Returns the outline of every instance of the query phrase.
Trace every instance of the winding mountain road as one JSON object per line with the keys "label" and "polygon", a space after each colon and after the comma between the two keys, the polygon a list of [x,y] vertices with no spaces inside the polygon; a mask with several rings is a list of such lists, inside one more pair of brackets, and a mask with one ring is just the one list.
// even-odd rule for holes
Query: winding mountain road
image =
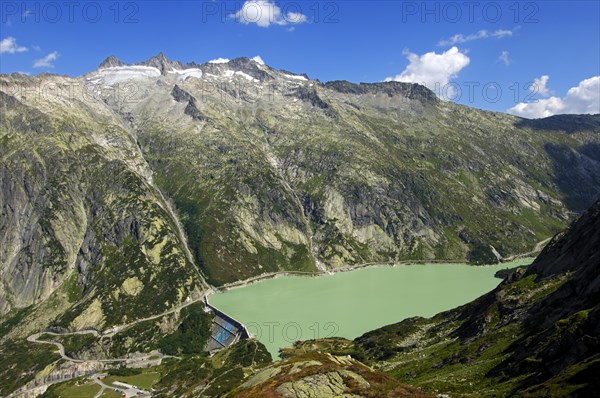
{"label": "winding mountain road", "polygon": [[[94,330],[85,330],[81,331],[60,333],[48,332],[42,332],[34,334],[28,337],[27,341],[35,343],[46,344],[50,344],[54,345],[58,348],[60,356],[65,360],[76,363],[100,363],[125,362],[132,359],[130,358],[99,359],[82,360],[70,357],[66,355],[64,345],[58,341],[44,340],[38,340],[43,335],[62,336],[91,334],[96,337],[100,337],[100,334]],[[156,353],[134,358],[138,360],[142,361],[153,356],[158,356],[162,358],[162,354],[154,354]]]}
{"label": "winding mountain road", "polygon": [[[73,363],[82,364],[90,364],[92,363],[99,364],[136,362],[139,367],[143,367],[157,365],[165,358],[180,358],[155,352],[137,357],[129,358],[90,359],[83,360],[70,357],[65,353],[65,348],[63,344],[57,341],[45,340],[38,340],[42,335],[61,336],[90,334],[96,337],[103,336],[95,330],[84,330],[80,331],[60,333],[50,332],[42,332],[36,333],[27,337],[28,342],[42,344],[50,344],[56,346],[62,359]],[[107,389],[112,389],[116,388],[105,384],[98,378],[99,374],[92,374],[90,379],[102,387],[98,393],[93,398],[98,398]],[[27,396],[28,392],[41,386],[36,386],[26,389],[14,391],[10,396]],[[68,381],[71,378],[65,378],[48,383],[46,387],[56,383]],[[137,394],[130,394],[128,391],[127,396],[136,396]],[[74,378],[81,376],[72,376]]]}
{"label": "winding mountain road", "polygon": [[86,362],[86,361],[73,358],[69,357],[65,354],[65,349],[63,344],[59,342],[47,340],[38,340],[43,335],[63,336],[66,335],[78,335],[91,334],[95,336],[95,337],[99,337],[99,333],[94,330],[86,330],[84,331],[80,331],[65,333],[42,332],[31,335],[27,337],[27,341],[30,342],[44,344],[49,344],[54,345],[58,348],[60,356],[65,360],[77,363],[82,363]]}
{"label": "winding mountain road", "polygon": [[103,394],[106,389],[114,389],[114,387],[112,387],[112,388],[101,381],[99,375],[92,375],[90,378],[94,383],[98,384],[101,388],[95,395],[93,398],[98,398]]}
{"label": "winding mountain road", "polygon": [[172,314],[177,312],[191,305],[201,301],[203,302],[205,297],[209,296],[213,293],[213,289],[209,288],[206,292],[199,297],[185,302],[162,313],[138,319],[129,323],[120,325],[114,325],[112,328],[117,330],[117,332],[111,331],[105,331],[102,336],[111,336],[119,332],[127,329],[139,323],[160,318],[164,316]]}
{"label": "winding mountain road", "polygon": [[[205,294],[208,298],[213,291],[225,291],[231,289],[243,287],[253,283],[279,276],[309,276],[316,277],[333,273],[342,272],[346,272],[369,267],[378,266],[406,265],[427,263],[428,264],[464,264],[465,260],[411,260],[398,261],[394,260],[385,262],[387,261],[372,262],[343,266],[327,271],[316,271],[312,272],[308,271],[281,271],[266,273],[235,282],[228,283],[213,289]],[[553,238],[549,238],[537,243],[531,251],[524,253],[516,254],[503,258],[501,262],[508,262],[517,259],[532,256],[540,252],[544,247]]]}
{"label": "winding mountain road", "polygon": [[553,238],[551,237],[549,238],[537,243],[533,250],[529,252],[520,254],[513,255],[505,258],[504,261],[511,261],[520,258],[531,256],[540,253],[543,249]]}

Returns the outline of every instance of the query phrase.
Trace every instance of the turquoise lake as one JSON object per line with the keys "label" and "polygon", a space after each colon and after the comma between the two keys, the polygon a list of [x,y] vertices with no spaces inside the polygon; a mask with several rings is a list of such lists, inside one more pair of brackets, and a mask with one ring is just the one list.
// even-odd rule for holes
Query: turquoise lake
{"label": "turquoise lake", "polygon": [[269,349],[274,358],[278,357],[279,348],[290,346],[294,341],[336,336],[353,339],[371,330],[415,316],[429,317],[469,302],[496,287],[502,281],[494,276],[497,270],[530,264],[534,259],[521,259],[512,262],[491,266],[474,266],[463,264],[432,264],[371,267],[315,277],[283,276],[258,282],[242,287],[214,294],[210,298],[210,303],[245,324],[250,332]]}

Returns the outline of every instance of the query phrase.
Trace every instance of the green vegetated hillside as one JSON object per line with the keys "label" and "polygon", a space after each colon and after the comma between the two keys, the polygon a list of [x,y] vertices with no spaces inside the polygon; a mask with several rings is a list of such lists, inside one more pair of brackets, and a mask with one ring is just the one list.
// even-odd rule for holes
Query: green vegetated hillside
{"label": "green vegetated hillside", "polygon": [[[182,64],[160,55],[130,67],[112,57],[91,73],[75,78],[44,74],[36,77],[0,74],[0,341],[2,348],[17,346],[30,347],[6,358],[12,373],[34,375],[44,363],[43,374],[66,364],[22,361],[29,351],[34,358],[55,351],[49,346],[27,345],[24,338],[49,327],[59,331],[121,327],[117,334],[92,342],[89,335],[66,340],[74,354],[86,357],[124,355],[158,348],[163,337],[175,334],[183,321],[179,308],[199,299],[206,288],[280,270],[315,271],[368,262],[441,259],[485,263],[532,250],[537,242],[554,235],[600,194],[600,115],[559,116],[532,121],[443,102],[421,85],[398,83],[356,84],[345,82],[324,83],[241,58],[220,64]],[[195,324],[208,325],[208,318],[200,317]]]}

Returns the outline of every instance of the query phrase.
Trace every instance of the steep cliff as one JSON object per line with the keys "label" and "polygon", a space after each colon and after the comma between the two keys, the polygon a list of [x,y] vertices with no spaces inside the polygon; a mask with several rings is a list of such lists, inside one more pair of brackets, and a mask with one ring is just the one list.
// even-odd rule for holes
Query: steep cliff
{"label": "steep cliff", "polygon": [[[66,103],[29,99],[33,104],[28,105],[5,93],[0,91],[1,119],[0,205],[3,211],[0,221],[0,260],[1,268],[0,310],[4,313],[12,309],[24,308],[49,298],[55,301],[51,309],[44,307],[42,320],[34,316],[29,327],[35,327],[37,321],[57,324],[68,328],[97,327],[125,322],[147,314],[158,313],[179,303],[201,288],[203,280],[189,258],[185,242],[177,227],[177,222],[160,192],[152,183],[151,172],[131,135],[121,124],[120,120],[106,108],[91,109],[83,102],[73,99]],[[20,85],[37,84],[36,79],[28,79]]]}

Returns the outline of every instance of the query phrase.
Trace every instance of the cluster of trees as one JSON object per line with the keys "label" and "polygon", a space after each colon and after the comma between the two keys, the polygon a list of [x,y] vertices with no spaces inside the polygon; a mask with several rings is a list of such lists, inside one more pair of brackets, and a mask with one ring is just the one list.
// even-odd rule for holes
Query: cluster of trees
{"label": "cluster of trees", "polygon": [[165,336],[159,340],[159,348],[165,354],[169,355],[192,354],[199,354],[204,352],[205,346],[211,331],[212,315],[204,312],[204,303],[196,303],[184,308],[181,312],[181,322],[177,330],[173,333]]}
{"label": "cluster of trees", "polygon": [[478,265],[497,264],[499,261],[492,249],[489,245],[477,242],[471,251],[468,255],[468,259],[470,263]]}

